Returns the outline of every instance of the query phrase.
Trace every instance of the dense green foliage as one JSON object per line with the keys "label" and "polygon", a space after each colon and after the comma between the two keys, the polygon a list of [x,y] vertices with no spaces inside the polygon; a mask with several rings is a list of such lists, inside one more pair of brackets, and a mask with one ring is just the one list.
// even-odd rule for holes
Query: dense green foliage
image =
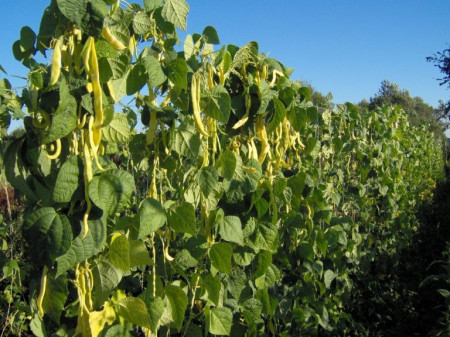
{"label": "dense green foliage", "polygon": [[[4,331],[12,335],[29,328],[36,336],[116,336],[169,334],[183,336],[221,335],[276,336],[369,334],[352,316],[354,281],[371,269],[377,256],[405,248],[419,227],[415,214],[443,175],[443,160],[440,145],[426,128],[412,126],[401,107],[385,107],[361,111],[351,104],[314,107],[310,90],[289,78],[290,70],[279,62],[259,52],[256,41],[241,47],[230,45],[214,50],[220,40],[215,29],[209,26],[200,34],[187,35],[182,52],[175,50],[177,36],[176,27],[184,29],[189,8],[185,0],[147,1],[122,8],[115,1],[93,0],[54,0],[45,12],[38,35],[25,26],[13,48],[16,58],[29,68],[28,85],[18,97],[4,79],[1,95],[4,119],[26,106],[25,134],[9,145],[4,155],[5,174],[10,184],[24,196],[27,206],[20,232],[25,244],[20,260],[2,252],[3,281],[8,280],[10,296],[6,299]],[[35,54],[53,49],[51,65],[36,62]],[[125,95],[134,96],[135,106],[116,110]],[[144,131],[134,129],[140,118]]]}

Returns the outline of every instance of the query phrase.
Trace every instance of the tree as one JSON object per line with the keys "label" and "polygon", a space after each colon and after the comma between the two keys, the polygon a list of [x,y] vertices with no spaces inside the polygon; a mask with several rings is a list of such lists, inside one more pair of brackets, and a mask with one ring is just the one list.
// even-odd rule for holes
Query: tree
{"label": "tree", "polygon": [[443,131],[443,125],[441,121],[442,110],[441,106],[436,109],[428,104],[420,97],[412,97],[407,89],[400,89],[399,85],[388,80],[382,80],[380,88],[375,96],[370,98],[369,101],[365,100],[361,101],[358,105],[362,108],[366,108],[370,110],[387,105],[398,105],[402,107],[408,115],[410,123],[416,126],[425,124],[429,126],[429,130],[433,132],[438,137],[442,137]]}
{"label": "tree", "polygon": [[[438,52],[432,56],[427,57],[426,60],[433,63],[444,75],[442,78],[438,79],[440,85],[447,85],[447,88],[450,88],[450,47],[440,52]],[[441,114],[441,118],[450,119],[450,98],[445,104],[441,104],[438,110]],[[448,124],[447,127],[448,129],[450,127]]]}

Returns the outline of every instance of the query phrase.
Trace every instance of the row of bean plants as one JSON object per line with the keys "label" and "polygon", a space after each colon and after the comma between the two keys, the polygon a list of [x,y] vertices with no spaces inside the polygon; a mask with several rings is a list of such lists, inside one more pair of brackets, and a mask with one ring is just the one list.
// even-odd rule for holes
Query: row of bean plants
{"label": "row of bean plants", "polygon": [[[231,44],[221,47],[217,31],[210,25],[201,32],[187,36],[180,49],[176,28],[185,29],[189,5],[183,0],[145,0],[139,5],[112,0],[53,0],[44,13],[38,33],[25,26],[13,47],[15,57],[29,69],[27,85],[18,96],[7,80],[2,80],[2,125],[8,124],[8,116],[23,108],[26,134],[11,143],[4,156],[4,169],[9,183],[24,196],[27,206],[21,231],[26,243],[17,278],[23,288],[23,304],[9,307],[9,313],[20,311],[36,336],[112,336],[147,335],[203,336],[210,335],[255,336],[336,335],[356,328],[346,305],[352,291],[352,276],[368,268],[377,251],[394,249],[407,243],[416,226],[414,214],[423,199],[428,198],[444,167],[440,147],[425,128],[410,127],[405,114],[399,107],[387,107],[373,111],[362,111],[350,104],[318,108],[312,105],[309,88],[289,78],[291,69],[260,52],[255,41],[240,47]],[[40,62],[39,53],[46,55],[48,61]]]}

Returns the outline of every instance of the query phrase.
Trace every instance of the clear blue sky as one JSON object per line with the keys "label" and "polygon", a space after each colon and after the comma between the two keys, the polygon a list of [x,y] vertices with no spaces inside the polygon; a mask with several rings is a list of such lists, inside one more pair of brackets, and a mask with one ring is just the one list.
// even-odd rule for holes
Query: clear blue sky
{"label": "clear blue sky", "polygon": [[[292,78],[310,82],[315,88],[325,94],[331,91],[337,104],[347,101],[355,103],[376,93],[383,79],[387,79],[400,85],[401,89],[408,89],[413,96],[421,96],[429,105],[437,106],[439,100],[449,100],[450,90],[440,87],[436,79],[441,76],[437,68],[425,61],[427,57],[450,46],[450,0],[287,0],[283,1],[265,0],[187,0],[190,6],[187,33],[201,32],[205,26],[212,25],[217,29],[222,44],[242,45],[253,40],[259,43],[260,51],[280,60],[287,66],[295,68]],[[43,10],[49,4],[50,0],[21,0],[17,1],[3,1],[0,16],[3,28],[0,41],[0,64],[11,74],[25,76],[26,68],[12,58],[11,44],[18,38],[21,27],[27,25],[37,32]],[[20,86],[23,82],[8,76],[13,85]],[[181,33],[183,40],[186,33]]]}

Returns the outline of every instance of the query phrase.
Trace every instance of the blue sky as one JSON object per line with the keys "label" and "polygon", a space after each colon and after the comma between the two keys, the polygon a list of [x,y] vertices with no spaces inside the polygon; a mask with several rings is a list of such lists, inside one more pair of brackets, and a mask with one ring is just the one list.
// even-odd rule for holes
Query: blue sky
{"label": "blue sky", "polygon": [[[450,0],[287,0],[283,1],[255,0],[187,0],[190,6],[187,33],[201,32],[205,26],[212,25],[217,29],[222,44],[242,45],[253,40],[259,43],[260,51],[280,60],[287,66],[295,69],[292,78],[310,82],[315,88],[325,94],[332,92],[335,103],[352,102],[356,103],[365,98],[369,98],[376,93],[382,80],[387,79],[400,85],[401,89],[408,89],[413,96],[421,96],[429,105],[437,106],[439,100],[449,100],[450,90],[440,87],[437,80],[441,75],[436,67],[426,62],[425,58],[448,47],[450,43]],[[12,75],[26,75],[26,68],[13,59],[11,44],[18,39],[21,27],[27,25],[37,32],[43,10],[49,4],[49,0],[3,1],[0,16],[4,28],[0,40],[0,64]],[[24,82],[8,76],[13,85],[20,86]],[[180,33],[182,40],[186,33]]]}

